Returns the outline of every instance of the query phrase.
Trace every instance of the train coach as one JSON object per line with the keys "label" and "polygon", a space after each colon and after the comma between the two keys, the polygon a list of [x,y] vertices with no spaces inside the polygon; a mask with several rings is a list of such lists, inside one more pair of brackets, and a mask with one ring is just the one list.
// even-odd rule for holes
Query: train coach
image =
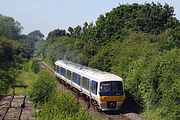
{"label": "train coach", "polygon": [[107,72],[103,72],[99,70],[83,66],[79,64],[76,64],[72,62],[65,60],[59,60],[55,62],[54,69],[54,74],[64,82],[83,94],[84,95],[90,100],[92,105],[96,106],[99,110],[104,111],[110,111],[119,110],[121,106],[125,99],[124,86],[123,79],[118,76]]}

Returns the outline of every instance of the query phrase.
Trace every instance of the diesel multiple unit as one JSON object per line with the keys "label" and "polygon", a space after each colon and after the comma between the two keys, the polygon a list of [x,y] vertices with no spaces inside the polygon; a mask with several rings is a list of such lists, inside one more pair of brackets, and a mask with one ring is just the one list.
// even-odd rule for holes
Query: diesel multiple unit
{"label": "diesel multiple unit", "polygon": [[91,104],[98,107],[99,110],[106,111],[119,110],[119,109],[123,102],[125,98],[124,88],[123,79],[118,76],[110,73],[99,71],[101,70],[94,69],[77,64],[73,63],[69,61],[63,60],[59,60],[55,62],[54,70],[54,74],[59,78],[72,87],[78,91],[82,93],[91,100]]}

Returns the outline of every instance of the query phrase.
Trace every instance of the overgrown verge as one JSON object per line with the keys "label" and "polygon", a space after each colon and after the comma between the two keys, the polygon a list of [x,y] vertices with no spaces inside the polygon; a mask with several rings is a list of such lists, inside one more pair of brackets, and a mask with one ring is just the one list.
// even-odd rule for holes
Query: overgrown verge
{"label": "overgrown verge", "polygon": [[[38,74],[37,74],[39,70],[38,64],[37,66],[36,63],[38,63],[34,60],[32,59],[28,61],[26,61],[23,65],[22,63],[22,68],[20,71],[19,69],[19,73],[16,78],[15,83],[17,85],[27,85],[28,87],[27,89],[30,87],[34,80],[35,81],[36,81],[38,76]],[[27,91],[25,91],[21,88],[16,88],[16,93],[19,93],[17,94],[21,93],[26,94]],[[12,93],[12,91],[9,91],[9,93]]]}
{"label": "overgrown verge", "polygon": [[16,78],[22,68],[23,63],[27,60],[26,59],[22,57],[23,51],[23,47],[17,42],[12,40],[6,39],[8,38],[2,37],[0,35],[0,97],[1,95],[5,95],[7,94],[10,87],[12,85],[16,82]]}
{"label": "overgrown verge", "polygon": [[38,108],[39,111],[36,114],[36,118],[40,120],[50,120],[48,119],[55,120],[92,120],[91,116],[89,115],[87,111],[86,111],[82,108],[80,106],[77,102],[75,98],[74,97],[69,95],[67,92],[63,91],[59,91],[55,93],[54,94],[49,100],[49,101],[44,104],[43,104],[40,106]]}
{"label": "overgrown verge", "polygon": [[35,113],[36,118],[40,120],[50,120],[48,119],[55,120],[90,120],[92,119],[90,115],[83,109],[81,107],[78,103],[76,99],[77,98],[75,98],[64,91],[61,91],[57,90],[57,84],[55,81],[53,76],[47,71],[40,71],[39,73],[38,71],[37,79],[33,82],[32,83],[28,91],[29,99],[33,101],[37,106],[37,111],[39,111]]}
{"label": "overgrown verge", "polygon": [[37,103],[41,104],[47,101],[48,101],[51,96],[52,95],[53,95],[56,89],[56,84],[53,76],[49,75],[49,72],[45,71],[40,71],[42,72],[38,73],[38,77],[37,80],[34,81],[30,87],[29,91],[28,92],[30,100],[31,100],[35,103]]}

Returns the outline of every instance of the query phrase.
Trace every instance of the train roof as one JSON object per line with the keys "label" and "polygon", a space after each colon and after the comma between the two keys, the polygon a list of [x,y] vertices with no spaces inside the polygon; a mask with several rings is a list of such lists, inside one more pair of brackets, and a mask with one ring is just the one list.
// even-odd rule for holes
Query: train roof
{"label": "train roof", "polygon": [[86,77],[90,77],[91,80],[93,78],[94,80],[103,81],[107,81],[111,80],[118,81],[122,81],[122,78],[116,75],[106,72],[101,71],[97,69],[93,69],[89,67],[88,67],[78,64],[65,60],[59,60],[54,63],[57,65],[59,65],[71,70],[74,72],[76,72]]}

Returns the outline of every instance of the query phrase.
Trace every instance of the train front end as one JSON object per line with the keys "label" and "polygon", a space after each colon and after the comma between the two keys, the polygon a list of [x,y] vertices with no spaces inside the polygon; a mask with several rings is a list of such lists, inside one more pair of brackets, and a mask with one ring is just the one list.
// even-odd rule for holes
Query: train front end
{"label": "train front end", "polygon": [[124,88],[123,81],[105,81],[100,83],[99,96],[99,106],[102,111],[118,111],[123,103],[125,99]]}

